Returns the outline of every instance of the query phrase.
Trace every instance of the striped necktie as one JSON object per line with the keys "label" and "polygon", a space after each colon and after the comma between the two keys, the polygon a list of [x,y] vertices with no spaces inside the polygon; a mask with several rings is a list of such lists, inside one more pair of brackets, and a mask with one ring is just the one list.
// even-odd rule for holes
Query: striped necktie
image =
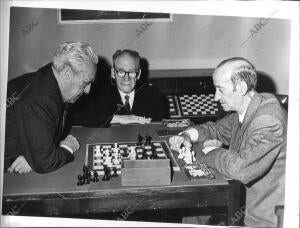
{"label": "striped necktie", "polygon": [[129,96],[127,95],[125,95],[125,105],[126,111],[127,113],[125,114],[130,114],[130,110],[132,109],[130,109]]}

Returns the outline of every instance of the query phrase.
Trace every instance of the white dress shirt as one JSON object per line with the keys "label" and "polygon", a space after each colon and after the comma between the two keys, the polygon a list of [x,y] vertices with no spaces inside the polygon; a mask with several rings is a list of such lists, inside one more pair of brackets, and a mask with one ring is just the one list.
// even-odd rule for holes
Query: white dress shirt
{"label": "white dress shirt", "polygon": [[132,110],[133,102],[134,102],[135,90],[134,90],[128,94],[125,93],[118,89],[121,97],[121,99],[124,105],[126,101],[125,96],[128,95],[129,97],[130,110],[131,108]]}

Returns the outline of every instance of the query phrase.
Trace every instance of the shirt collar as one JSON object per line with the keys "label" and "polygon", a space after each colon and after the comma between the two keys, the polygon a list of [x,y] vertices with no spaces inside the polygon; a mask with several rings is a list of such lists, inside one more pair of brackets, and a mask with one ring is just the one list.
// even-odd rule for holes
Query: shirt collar
{"label": "shirt collar", "polygon": [[246,108],[242,114],[239,114],[239,122],[242,123],[244,119],[247,109]]}
{"label": "shirt collar", "polygon": [[121,97],[122,102],[125,103],[125,96],[128,95],[129,97],[129,101],[132,108],[132,105],[135,93],[135,90],[131,91],[129,94],[125,93],[122,91],[118,89],[119,92]]}

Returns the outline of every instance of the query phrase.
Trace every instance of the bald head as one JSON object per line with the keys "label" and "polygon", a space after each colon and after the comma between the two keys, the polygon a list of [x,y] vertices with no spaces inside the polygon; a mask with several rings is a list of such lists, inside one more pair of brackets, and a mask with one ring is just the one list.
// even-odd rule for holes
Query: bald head
{"label": "bald head", "polygon": [[247,91],[256,90],[257,78],[256,70],[252,63],[246,59],[239,57],[235,57],[233,58],[227,59],[221,62],[216,68],[214,72],[214,76],[218,75],[222,75],[225,77],[229,77],[232,82],[234,87],[236,87],[238,81],[243,81],[246,83],[247,87]]}

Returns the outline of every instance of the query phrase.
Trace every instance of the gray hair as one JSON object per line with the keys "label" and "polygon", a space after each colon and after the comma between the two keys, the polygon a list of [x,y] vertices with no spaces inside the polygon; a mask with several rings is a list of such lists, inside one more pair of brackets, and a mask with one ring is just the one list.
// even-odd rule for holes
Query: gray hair
{"label": "gray hair", "polygon": [[231,76],[231,80],[234,86],[234,88],[236,88],[237,82],[240,81],[244,81],[247,85],[247,92],[252,91],[250,90],[256,89],[257,81],[257,75],[256,70],[252,63],[248,60],[244,58],[240,57],[235,57],[224,60],[217,66],[215,71],[226,64],[237,62],[243,62],[239,65],[235,66],[235,67]]}
{"label": "gray hair", "polygon": [[77,72],[78,66],[84,64],[92,64],[97,65],[98,61],[98,58],[94,51],[89,44],[82,42],[66,42],[62,44],[56,49],[56,50],[54,55],[52,64],[54,68],[57,72],[60,72],[65,69],[66,66],[69,66],[76,74]]}
{"label": "gray hair", "polygon": [[122,50],[117,50],[113,55],[113,67],[115,67],[115,63],[118,57],[122,56],[123,55],[127,55],[133,58],[137,64],[138,69],[140,69],[140,56],[138,52],[132,50],[126,49]]}

